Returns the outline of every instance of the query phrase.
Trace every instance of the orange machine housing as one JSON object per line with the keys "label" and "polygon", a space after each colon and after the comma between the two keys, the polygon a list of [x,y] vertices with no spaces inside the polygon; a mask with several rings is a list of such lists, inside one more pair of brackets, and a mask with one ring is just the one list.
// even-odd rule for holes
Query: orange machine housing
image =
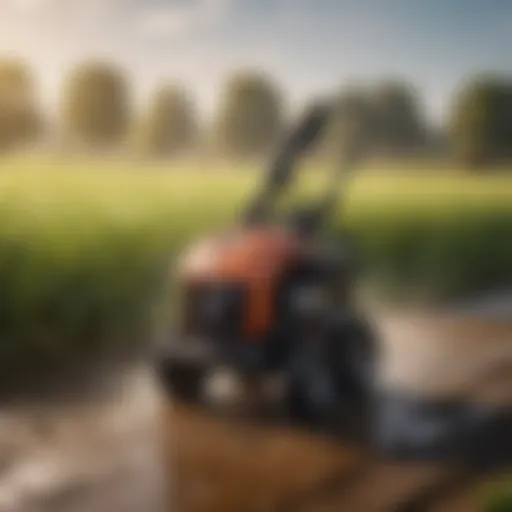
{"label": "orange machine housing", "polygon": [[185,285],[197,283],[208,283],[221,281],[244,284],[248,294],[248,303],[244,319],[244,333],[250,339],[255,339],[266,332],[274,320],[275,309],[273,301],[274,293],[284,271],[292,265],[306,247],[306,243],[286,230],[275,228],[257,229],[234,231],[219,237],[204,239],[184,254],[181,267],[181,278]]}

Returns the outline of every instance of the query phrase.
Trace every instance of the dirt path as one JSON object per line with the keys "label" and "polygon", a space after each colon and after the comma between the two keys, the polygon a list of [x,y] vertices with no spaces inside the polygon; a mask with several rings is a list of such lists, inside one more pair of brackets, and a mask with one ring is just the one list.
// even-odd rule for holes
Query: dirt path
{"label": "dirt path", "polygon": [[247,426],[234,425],[191,410],[178,408],[167,410],[168,457],[176,469],[176,478],[173,499],[175,510],[191,512],[336,512],[342,510],[360,510],[366,512],[434,512],[439,509],[454,512],[479,512],[484,498],[480,488],[497,476],[492,474],[474,474],[466,468],[453,465],[395,462],[379,459],[351,445],[333,442],[293,430],[281,428],[264,429]]}
{"label": "dirt path", "polygon": [[[118,392],[101,403],[67,405],[49,404],[11,406],[0,411],[0,512],[161,512],[169,482],[163,479],[161,460],[166,459],[163,447],[173,449],[173,496],[194,511],[266,511],[393,510],[391,503],[403,502],[456,474],[451,468],[435,466],[402,466],[374,460],[354,447],[338,444],[287,430],[265,431],[235,427],[230,423],[212,421],[191,411],[164,408],[147,369],[138,367],[127,372]],[[387,385],[419,390],[428,394],[470,394],[474,399],[510,404],[512,400],[512,318],[482,319],[420,315],[404,317],[386,315],[380,322],[384,336],[382,381]],[[463,503],[461,510],[471,512],[468,503],[475,503],[455,482],[449,494],[454,504]]]}

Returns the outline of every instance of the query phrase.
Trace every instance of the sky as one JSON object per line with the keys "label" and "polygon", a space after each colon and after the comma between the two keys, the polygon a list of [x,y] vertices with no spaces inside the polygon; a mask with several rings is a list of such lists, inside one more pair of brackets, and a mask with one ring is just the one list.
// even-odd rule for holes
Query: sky
{"label": "sky", "polygon": [[332,92],[345,85],[370,85],[377,80],[406,79],[420,91],[425,113],[436,121],[443,118],[456,88],[470,75],[481,72],[501,72],[512,74],[512,0],[0,0],[0,56],[22,58],[29,64],[40,85],[42,102],[56,106],[62,79],[79,60],[94,58],[109,59],[129,73],[136,101],[144,101],[156,84],[163,80],[182,83],[190,90],[203,113],[212,113],[227,76],[238,69],[260,70],[272,76],[284,90],[291,106],[298,106],[311,96]]}

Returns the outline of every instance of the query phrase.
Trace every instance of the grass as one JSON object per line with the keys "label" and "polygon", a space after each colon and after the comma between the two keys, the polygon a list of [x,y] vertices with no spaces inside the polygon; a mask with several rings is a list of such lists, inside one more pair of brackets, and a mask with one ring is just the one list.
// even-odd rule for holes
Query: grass
{"label": "grass", "polygon": [[498,479],[491,484],[486,486],[484,494],[485,498],[485,504],[483,508],[484,512],[512,512],[512,477],[508,475]]}
{"label": "grass", "polygon": [[[227,165],[201,168],[197,163],[167,164],[25,157],[0,162],[0,371],[5,374],[43,365],[43,361],[59,365],[117,341],[124,343],[148,339],[147,319],[173,256],[196,234],[232,223],[259,176],[248,167],[236,169]],[[449,170],[417,173],[385,171],[364,172],[352,181],[345,202],[335,221],[336,229],[343,225],[356,239],[364,272],[368,279],[389,289],[441,297],[463,295],[482,288],[500,286],[512,277],[512,174],[468,176]],[[302,196],[309,196],[320,182],[319,172],[306,174],[299,187]]]}

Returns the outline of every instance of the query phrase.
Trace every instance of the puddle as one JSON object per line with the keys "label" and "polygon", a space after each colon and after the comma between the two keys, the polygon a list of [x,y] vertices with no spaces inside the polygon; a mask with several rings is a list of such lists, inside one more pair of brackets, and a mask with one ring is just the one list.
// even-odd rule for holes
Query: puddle
{"label": "puddle", "polygon": [[[160,463],[163,451],[159,448],[158,407],[160,399],[149,371],[139,366],[127,371],[115,396],[100,402],[84,404],[62,404],[16,405],[5,407],[0,413],[0,512],[110,512],[114,510],[130,512],[163,512],[164,483]],[[384,319],[382,325],[385,336],[382,380],[388,388],[402,388],[414,393],[416,389],[427,395],[456,395],[469,390],[473,382],[472,397],[485,396],[484,390],[491,383],[496,363],[501,365],[500,376],[493,384],[493,389],[501,392],[501,400],[512,400],[512,323],[478,325],[423,315],[416,317],[392,317]],[[395,410],[391,416],[395,424],[387,427],[388,439],[401,437],[406,445],[434,440],[454,426],[436,420],[434,411],[428,422],[415,417],[414,407],[395,401]],[[421,421],[417,433],[422,439],[408,439],[403,428],[407,421]],[[473,410],[458,414],[454,424],[463,425],[467,418],[485,423],[487,416],[470,416],[477,413]],[[451,429],[451,440],[461,432]],[[399,417],[407,418],[401,424]]]}
{"label": "puddle", "polygon": [[[72,405],[20,405],[3,412],[0,419],[0,512],[87,511],[132,510],[128,508],[120,508],[115,504],[120,500],[139,505],[142,496],[152,503],[162,496],[160,468],[158,461],[156,419],[158,398],[150,374],[141,367],[127,372],[115,397],[104,402]],[[153,509],[142,507],[132,509],[150,512],[160,510],[155,502]],[[96,502],[93,508],[85,505],[92,499]],[[112,489],[118,490],[112,497]],[[103,495],[106,502],[100,503]]]}
{"label": "puddle", "polygon": [[379,395],[372,423],[372,435],[376,449],[393,457],[428,462],[452,462],[457,464],[494,467],[509,467],[512,463],[512,411],[460,401],[426,401],[420,398],[395,392]]}

